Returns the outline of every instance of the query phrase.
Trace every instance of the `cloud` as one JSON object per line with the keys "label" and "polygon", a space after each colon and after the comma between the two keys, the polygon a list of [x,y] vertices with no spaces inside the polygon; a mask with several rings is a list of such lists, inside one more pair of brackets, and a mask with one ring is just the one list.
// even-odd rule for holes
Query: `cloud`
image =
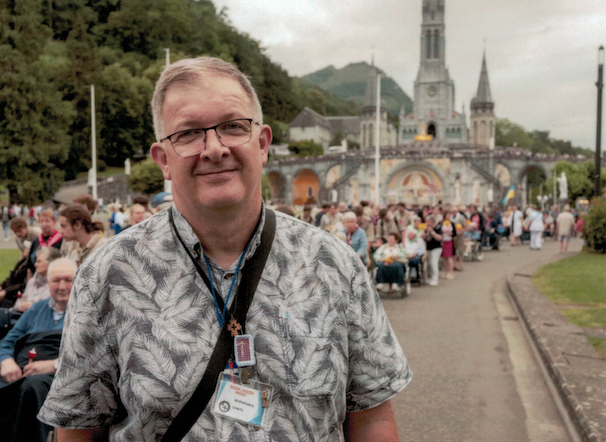
{"label": "cloud", "polygon": [[[456,109],[465,103],[467,108],[476,91],[481,67],[482,52],[486,49],[491,88],[498,117],[504,117],[523,125],[528,129],[549,130],[554,137],[569,139],[576,145],[594,148],[597,66],[597,48],[606,42],[606,3],[602,0],[587,0],[573,2],[569,0],[446,0],[446,61],[456,87]],[[233,25],[261,42],[269,56],[292,75],[300,76],[331,65],[340,68],[352,62],[370,61],[373,45],[376,63],[411,96],[420,58],[421,1],[384,0],[380,2],[321,0],[296,1],[292,0],[219,0],[214,2],[219,8],[226,6]]]}

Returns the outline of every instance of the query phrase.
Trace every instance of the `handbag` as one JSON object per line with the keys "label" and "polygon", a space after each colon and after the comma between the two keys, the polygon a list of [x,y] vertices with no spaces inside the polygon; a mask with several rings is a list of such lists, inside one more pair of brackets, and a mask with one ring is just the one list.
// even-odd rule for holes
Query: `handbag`
{"label": "handbag", "polygon": [[[227,329],[228,321],[224,321],[222,329],[202,379],[191,397],[175,417],[160,442],[180,442],[193,426],[206,407],[214,392],[218,376],[224,370],[227,363],[234,350],[234,342]],[[266,219],[261,238],[261,243],[253,255],[246,263],[242,271],[242,278],[237,291],[237,295],[232,305],[236,305],[233,316],[240,324],[244,330],[247,312],[254,295],[272,245],[275,233],[276,219],[275,214],[272,210],[266,209]],[[169,214],[171,224],[177,237],[187,252],[206,285],[210,288],[210,282],[200,266],[182,240],[175,226],[171,207]],[[221,297],[217,295],[217,302],[222,312],[224,305]],[[237,298],[240,302],[236,303]]]}

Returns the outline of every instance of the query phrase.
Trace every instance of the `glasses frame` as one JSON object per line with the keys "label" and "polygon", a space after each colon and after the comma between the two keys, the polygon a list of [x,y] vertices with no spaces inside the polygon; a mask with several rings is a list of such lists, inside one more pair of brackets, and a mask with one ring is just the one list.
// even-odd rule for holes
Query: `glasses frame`
{"label": "glasses frame", "polygon": [[[213,126],[205,128],[194,128],[178,131],[160,140],[160,142],[169,141],[176,155],[183,157],[188,157],[200,154],[200,153],[207,149],[206,148],[207,132],[210,130],[214,130],[221,145],[228,148],[240,146],[249,142],[252,138],[252,125],[253,123],[259,126],[261,125],[252,118],[239,118],[237,119],[228,120]],[[231,146],[226,146],[223,142],[216,129],[220,126],[234,121],[247,121],[251,124],[251,128],[250,137],[247,141],[237,145]],[[180,155],[175,148],[172,142],[171,138],[176,135],[180,134],[184,132],[192,131],[196,131],[198,130],[204,131],[204,148],[197,152],[189,155]]]}

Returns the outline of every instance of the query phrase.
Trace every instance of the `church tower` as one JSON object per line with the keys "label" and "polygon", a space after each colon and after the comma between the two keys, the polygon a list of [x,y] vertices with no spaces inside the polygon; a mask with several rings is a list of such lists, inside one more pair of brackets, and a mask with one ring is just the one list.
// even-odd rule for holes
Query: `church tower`
{"label": "church tower", "polygon": [[484,52],[480,77],[476,96],[471,101],[470,110],[471,108],[470,125],[470,140],[471,144],[478,145],[489,146],[492,140],[495,136],[495,126],[494,103],[492,100],[489,83],[486,61],[486,56]]}
{"label": "church tower", "polygon": [[[374,59],[369,72],[360,122],[360,146],[362,150],[375,148],[376,113],[377,79],[377,70],[374,65]],[[388,111],[381,100],[380,110],[380,146],[395,146],[397,133],[393,125],[388,119]]]}
{"label": "church tower", "polygon": [[445,0],[422,0],[421,49],[420,66],[414,86],[414,112],[408,115],[400,114],[400,141],[404,144],[413,143],[416,135],[426,134],[445,143],[465,143],[469,140],[464,116],[455,111],[455,86],[446,67],[445,57],[446,53],[445,24]]}

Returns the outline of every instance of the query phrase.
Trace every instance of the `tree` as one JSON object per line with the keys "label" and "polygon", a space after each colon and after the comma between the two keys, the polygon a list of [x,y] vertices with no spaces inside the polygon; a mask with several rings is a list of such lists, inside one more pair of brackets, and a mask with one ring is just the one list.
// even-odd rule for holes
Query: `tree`
{"label": "tree", "polygon": [[530,148],[532,145],[532,139],[523,127],[506,119],[497,119],[495,129],[495,144],[501,146],[514,146],[524,148]]}
{"label": "tree", "polygon": [[75,114],[73,104],[65,101],[55,82],[46,74],[55,72],[58,68],[57,61],[47,53],[53,48],[46,40],[50,30],[43,23],[40,0],[24,0],[17,3],[5,3],[0,9],[0,57],[3,61],[2,68],[2,82],[0,86],[0,162],[0,179],[6,184],[12,201],[33,204],[50,197],[60,185],[63,179],[63,172],[54,165],[62,163],[67,157],[70,136],[68,132],[69,124]]}
{"label": "tree", "polygon": [[602,253],[606,253],[606,197],[601,197],[592,199],[589,209],[589,211],[585,217],[585,225],[583,231],[583,236],[588,246],[593,249]]}
{"label": "tree", "polygon": [[[594,162],[590,161],[579,163],[573,163],[565,161],[560,161],[555,164],[554,170],[558,179],[563,171],[567,174],[568,192],[569,200],[573,203],[579,198],[585,198],[589,199],[593,197],[595,190],[594,186],[595,166]],[[546,189],[553,189],[553,175],[546,182]],[[606,168],[602,168],[602,183],[606,185],[606,177],[603,172],[606,172]],[[560,193],[559,184],[556,183],[558,194]]]}
{"label": "tree", "polygon": [[134,165],[131,170],[131,174],[128,178],[128,183],[131,189],[136,192],[140,192],[146,194],[154,194],[160,192],[164,189],[164,178],[160,167],[151,159],[147,159]]}

